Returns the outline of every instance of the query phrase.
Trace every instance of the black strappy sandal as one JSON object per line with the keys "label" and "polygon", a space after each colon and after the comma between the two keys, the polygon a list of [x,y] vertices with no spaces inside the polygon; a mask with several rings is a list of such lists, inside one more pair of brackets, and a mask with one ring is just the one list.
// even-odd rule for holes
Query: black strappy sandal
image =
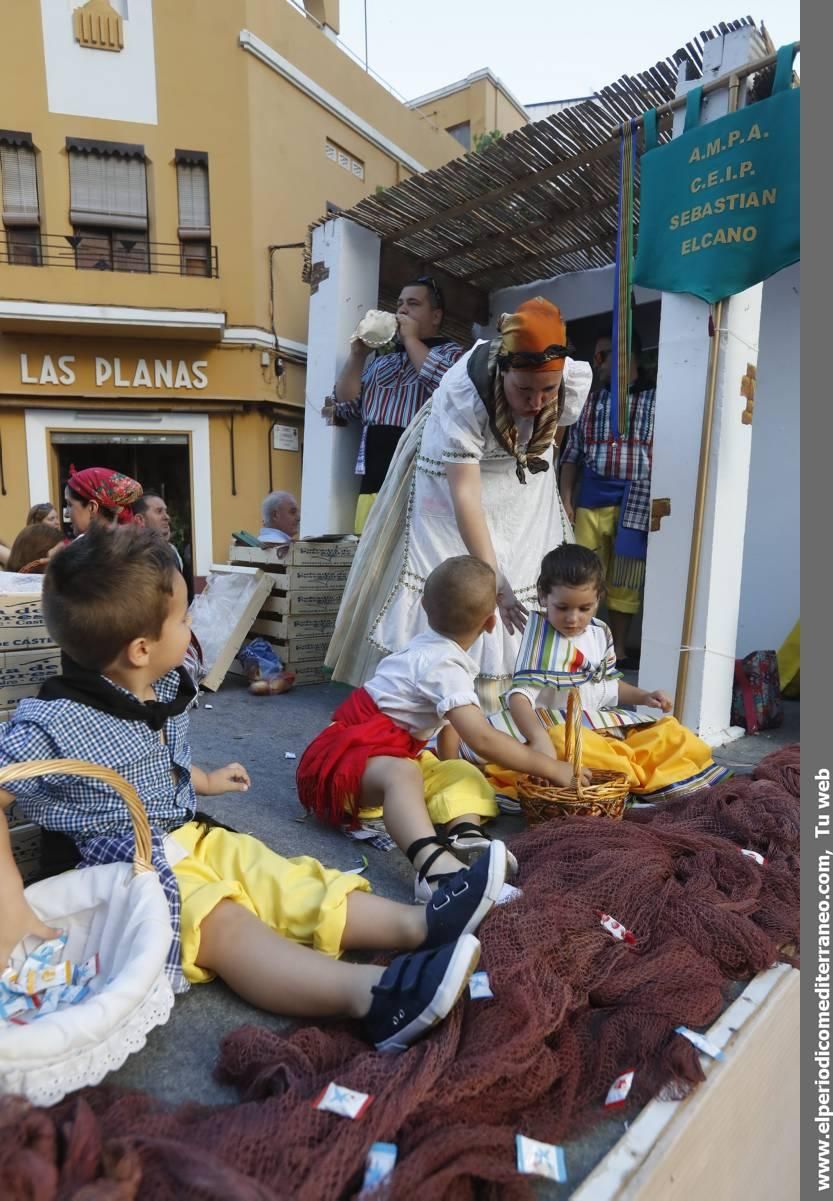
{"label": "black strappy sandal", "polygon": [[[453,829],[446,828],[446,840],[448,848],[457,856],[468,862],[472,859],[487,851],[493,840],[484,827],[470,821],[460,821],[453,825]],[[509,878],[514,878],[518,871],[518,864],[516,858],[507,848],[507,874]]]}
{"label": "black strappy sandal", "polygon": [[405,853],[408,858],[415,867],[415,858],[419,852],[429,846],[436,846],[434,852],[428,855],[417,872],[414,884],[414,892],[415,900],[421,902],[429,902],[433,893],[432,885],[440,884],[454,876],[457,872],[436,873],[432,875],[428,874],[432,866],[441,855],[449,851],[450,847],[447,841],[438,835],[434,835],[418,839],[411,843]]}

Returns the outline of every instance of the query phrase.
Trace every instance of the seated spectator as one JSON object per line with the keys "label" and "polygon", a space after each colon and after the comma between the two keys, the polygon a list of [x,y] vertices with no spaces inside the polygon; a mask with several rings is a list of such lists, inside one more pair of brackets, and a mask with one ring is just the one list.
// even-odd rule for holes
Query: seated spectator
{"label": "seated spectator", "polygon": [[105,467],[91,467],[78,472],[73,467],[65,489],[65,498],[75,535],[83,535],[94,521],[112,527],[133,522],[133,515],[130,507],[142,496],[143,490],[140,484],[131,478]]}
{"label": "seated spectator", "polygon": [[49,501],[32,506],[27,517],[26,525],[38,524],[42,523],[57,529],[61,529],[61,524],[59,516],[54,506]]}
{"label": "seated spectator", "polygon": [[289,543],[297,539],[299,531],[300,517],[298,502],[291,493],[284,491],[274,491],[267,495],[262,504],[262,527],[257,538],[263,545]]}
{"label": "seated spectator", "polygon": [[43,522],[29,524],[17,535],[10,552],[7,568],[9,572],[43,574],[52,553],[63,543],[64,539],[62,531]]}

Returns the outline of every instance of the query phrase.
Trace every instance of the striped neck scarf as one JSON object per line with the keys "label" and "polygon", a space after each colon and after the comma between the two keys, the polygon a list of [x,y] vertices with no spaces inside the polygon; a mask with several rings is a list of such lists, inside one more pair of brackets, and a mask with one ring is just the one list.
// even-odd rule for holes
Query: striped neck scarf
{"label": "striped neck scarf", "polygon": [[[560,688],[600,683],[604,680],[620,678],[622,674],[616,668],[615,651],[609,634],[606,657],[599,663],[594,664],[571,640],[560,634],[551,626],[545,613],[533,610],[529,615],[513,674],[513,682]],[[600,624],[595,618],[594,624]]]}
{"label": "striped neck scarf", "polygon": [[503,449],[516,460],[516,474],[520,484],[526,484],[526,469],[535,474],[549,469],[550,464],[542,457],[553,443],[556,431],[563,392],[563,381],[559,391],[558,398],[544,407],[534,420],[531,437],[525,447],[519,445],[515,417],[505,396],[502,374],[498,367],[498,358],[503,342],[498,338],[475,348],[468,359],[468,373],[487,411],[491,431]]}

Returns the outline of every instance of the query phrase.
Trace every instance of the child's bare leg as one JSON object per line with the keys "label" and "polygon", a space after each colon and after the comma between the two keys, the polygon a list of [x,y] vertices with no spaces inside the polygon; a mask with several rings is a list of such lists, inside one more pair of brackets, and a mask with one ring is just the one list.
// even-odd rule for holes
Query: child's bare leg
{"label": "child's bare leg", "polygon": [[346,920],[341,945],[343,950],[371,949],[376,950],[412,950],[420,947],[427,937],[428,930],[425,909],[421,906],[400,903],[368,893],[356,891],[348,894],[346,901]]}
{"label": "child's bare leg", "polygon": [[247,909],[234,901],[223,900],[201,924],[198,966],[216,973],[241,997],[259,1008],[292,1017],[366,1016],[372,999],[371,989],[381,978],[384,968],[339,961],[313,949],[293,942],[274,931]]}
{"label": "child's bare leg", "polygon": [[[418,766],[411,760],[381,756],[370,760],[363,776],[360,798],[361,808],[382,807],[385,826],[393,839],[404,853],[416,840],[437,836],[425,805],[423,778]],[[431,874],[455,873],[466,865],[450,852],[443,851],[431,865]],[[416,853],[413,862],[416,870],[437,848],[429,846]]]}

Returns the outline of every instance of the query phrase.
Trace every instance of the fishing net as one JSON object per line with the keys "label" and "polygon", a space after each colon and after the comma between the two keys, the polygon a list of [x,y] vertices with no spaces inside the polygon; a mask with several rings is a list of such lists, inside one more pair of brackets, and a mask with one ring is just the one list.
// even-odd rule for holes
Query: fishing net
{"label": "fishing net", "polygon": [[[238,1090],[241,1103],[227,1107],[182,1106],[172,1111],[143,1093],[123,1093],[105,1086],[85,1090],[50,1110],[37,1110],[13,1098],[0,1103],[0,1196],[16,1199],[123,1201],[333,1201],[358,1195],[368,1148],[375,1141],[396,1142],[399,1156],[387,1195],[390,1201],[476,1201],[532,1201],[536,1179],[515,1173],[515,1133],[562,1144],[605,1118],[604,1097],[617,1074],[635,1070],[625,1117],[655,1096],[681,1097],[703,1078],[697,1051],[674,1027],[706,1028],[728,1001],[728,980],[743,981],[782,958],[798,960],[798,799],[791,787],[796,758],[779,751],[750,778],[739,778],[620,823],[590,818],[553,820],[519,836],[512,844],[522,868],[523,896],[493,912],[481,927],[482,969],[488,972],[494,1000],[464,1000],[434,1034],[398,1057],[376,1054],[347,1022],[278,1033],[250,1024],[229,1034],[221,1044],[217,1075]],[[373,1102],[356,1122],[314,1109],[312,1102],[330,1080],[373,1095]],[[634,944],[616,940],[601,924],[600,914],[611,914],[633,934]],[[767,863],[740,854],[743,849],[758,851]]]}

